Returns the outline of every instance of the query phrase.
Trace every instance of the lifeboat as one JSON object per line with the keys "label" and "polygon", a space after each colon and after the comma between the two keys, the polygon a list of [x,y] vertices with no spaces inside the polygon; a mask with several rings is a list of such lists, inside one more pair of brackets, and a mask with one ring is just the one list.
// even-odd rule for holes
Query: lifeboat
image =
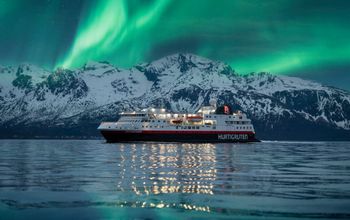
{"label": "lifeboat", "polygon": [[203,117],[199,115],[194,115],[196,116],[188,116],[185,118],[189,121],[194,122],[199,122],[203,120]]}
{"label": "lifeboat", "polygon": [[179,124],[183,122],[182,119],[174,119],[170,121],[174,124]]}

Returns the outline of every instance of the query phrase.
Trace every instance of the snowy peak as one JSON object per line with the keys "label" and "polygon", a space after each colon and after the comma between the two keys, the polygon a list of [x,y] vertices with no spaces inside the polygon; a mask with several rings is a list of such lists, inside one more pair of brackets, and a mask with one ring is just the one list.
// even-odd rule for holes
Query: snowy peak
{"label": "snowy peak", "polygon": [[157,60],[151,63],[151,67],[152,66],[156,68],[158,67],[158,70],[162,70],[167,69],[175,65],[181,70],[183,70],[180,72],[185,72],[192,67],[204,68],[208,68],[210,66],[214,64],[221,64],[218,62],[214,62],[206,58],[202,57],[192,54],[184,54],[181,53],[177,54],[173,54]]}
{"label": "snowy peak", "polygon": [[154,86],[153,91],[158,90],[169,91],[169,89],[179,90],[189,85],[196,86],[204,89],[208,89],[211,87],[220,87],[227,86],[232,87],[233,78],[236,76],[234,72],[230,66],[220,62],[211,61],[205,58],[191,54],[174,54],[155,61],[150,63],[135,66],[136,69],[144,74],[150,82],[154,82]]}
{"label": "snowy peak", "polygon": [[[24,63],[17,66],[4,66],[0,67],[0,75],[1,79],[0,86],[0,90],[4,94],[9,96],[14,97],[21,93],[30,91],[39,84],[46,80],[51,73],[50,72],[31,64]],[[0,96],[1,98],[1,93]]]}
{"label": "snowy peak", "polygon": [[[183,54],[179,53],[181,54],[176,54],[170,55],[150,63],[143,64],[136,66],[139,69],[145,69],[148,71],[152,71],[159,74],[165,72],[171,72],[177,74],[182,74],[191,72],[194,73],[201,71],[207,73],[217,72],[221,70],[222,71],[227,74],[233,74],[234,72],[231,67],[221,62],[217,62],[209,60],[209,59],[191,54]],[[197,71],[191,71],[193,70],[199,70]]]}
{"label": "snowy peak", "polygon": [[45,80],[50,74],[50,72],[43,69],[34,65],[26,63],[23,63],[17,67],[16,74],[17,77],[28,78],[33,83],[31,84],[36,84],[41,82]]}
{"label": "snowy peak", "polygon": [[294,77],[275,75],[264,72],[259,73],[253,73],[243,76],[242,77],[245,82],[243,85],[242,89],[249,89],[248,86],[252,87],[259,90],[262,94],[271,95],[276,92],[281,91],[285,91],[285,90],[289,91],[298,90],[308,89],[319,90],[329,90],[329,87],[323,86],[322,84]]}

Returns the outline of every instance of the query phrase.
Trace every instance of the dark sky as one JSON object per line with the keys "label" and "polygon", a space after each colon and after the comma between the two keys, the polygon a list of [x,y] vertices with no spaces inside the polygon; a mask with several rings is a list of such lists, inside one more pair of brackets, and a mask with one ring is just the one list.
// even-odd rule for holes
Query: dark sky
{"label": "dark sky", "polygon": [[350,90],[350,1],[344,0],[195,0],[105,0],[98,1],[89,0],[0,0],[0,64],[16,64],[28,62],[50,69],[59,67],[74,68],[82,65],[89,60],[108,61],[118,66],[129,67],[137,63],[150,61],[176,52],[188,52],[228,63],[238,72],[243,74],[251,72],[266,71],[276,74],[299,76]]}

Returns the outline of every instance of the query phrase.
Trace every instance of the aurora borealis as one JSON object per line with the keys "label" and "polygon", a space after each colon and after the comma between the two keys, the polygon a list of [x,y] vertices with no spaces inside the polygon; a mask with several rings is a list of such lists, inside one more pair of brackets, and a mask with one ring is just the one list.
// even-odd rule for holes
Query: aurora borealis
{"label": "aurora borealis", "polygon": [[72,68],[79,67],[90,60],[107,61],[121,67],[130,67],[138,63],[151,61],[173,53],[188,52],[228,63],[238,72],[242,74],[259,71],[267,71],[277,74],[293,75],[316,80],[350,90],[350,1],[342,0],[333,1],[317,0],[216,0],[99,0],[74,0],[32,0],[28,1],[16,0],[0,0],[0,64],[17,64],[23,62],[29,62],[51,69],[59,67]]}

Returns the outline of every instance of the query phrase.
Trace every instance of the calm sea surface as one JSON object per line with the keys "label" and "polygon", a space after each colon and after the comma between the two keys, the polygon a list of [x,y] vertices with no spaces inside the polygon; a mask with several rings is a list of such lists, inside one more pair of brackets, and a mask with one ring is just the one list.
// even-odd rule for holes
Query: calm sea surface
{"label": "calm sea surface", "polygon": [[190,144],[168,143],[107,144],[100,140],[0,140],[0,219],[169,219],[345,219],[350,219],[350,142],[269,142],[246,144]]}

